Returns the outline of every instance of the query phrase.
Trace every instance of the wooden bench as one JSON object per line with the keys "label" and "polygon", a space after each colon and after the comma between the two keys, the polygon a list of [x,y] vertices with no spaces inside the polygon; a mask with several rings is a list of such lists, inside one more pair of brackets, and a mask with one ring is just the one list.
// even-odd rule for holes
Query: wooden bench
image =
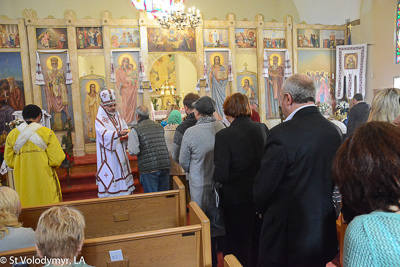
{"label": "wooden bench", "polygon": [[36,229],[38,220],[42,212],[53,206],[62,205],[72,206],[80,210],[85,217],[86,223],[85,236],[87,239],[91,238],[127,234],[169,228],[186,225],[186,211],[185,188],[178,177],[174,177],[173,190],[153,193],[137,194],[127,196],[103,198],[86,200],[63,202],[56,204],[23,208],[19,218],[24,227],[29,227]]}
{"label": "wooden bench", "polygon": [[[210,225],[209,220],[204,213],[194,201],[189,204],[190,212],[190,219],[191,225],[170,228],[145,232],[97,238],[87,239],[84,244],[81,254],[77,259],[79,262],[81,255],[86,263],[97,267],[106,266],[161,266],[165,267],[172,266],[212,266],[211,261],[211,248]],[[10,266],[10,257],[26,257],[31,258],[36,255],[35,248],[28,248],[15,250],[0,254],[8,259],[6,265]],[[116,250],[121,250],[126,261],[107,263],[110,260],[109,251]],[[41,265],[31,264],[30,266],[43,266]]]}
{"label": "wooden bench", "polygon": [[345,224],[342,220],[342,215],[341,213],[337,221],[336,222],[338,238],[339,242],[340,260],[340,266],[343,266],[343,259],[344,245],[345,233],[347,228],[347,224]]}
{"label": "wooden bench", "polygon": [[243,266],[234,255],[230,254],[224,257],[224,267],[243,267]]}

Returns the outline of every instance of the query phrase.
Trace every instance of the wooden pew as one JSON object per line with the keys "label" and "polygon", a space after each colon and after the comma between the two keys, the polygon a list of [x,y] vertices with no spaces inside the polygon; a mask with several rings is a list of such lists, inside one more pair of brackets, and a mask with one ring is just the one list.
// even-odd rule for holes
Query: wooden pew
{"label": "wooden pew", "polygon": [[343,261],[344,243],[345,233],[347,228],[347,224],[344,223],[342,219],[342,212],[336,222],[338,237],[339,242],[340,260],[340,266],[343,266]]}
{"label": "wooden pew", "polygon": [[86,222],[85,235],[87,239],[92,238],[133,233],[163,229],[186,225],[186,213],[185,190],[184,186],[178,177],[174,177],[174,190],[153,193],[139,194],[124,196],[65,202],[56,204],[23,208],[19,218],[24,227],[29,227],[36,229],[38,220],[42,212],[53,206],[62,205],[72,206],[80,210],[85,217]]}
{"label": "wooden pew", "polygon": [[234,255],[230,254],[224,257],[224,267],[241,267],[243,266]]}
{"label": "wooden pew", "polygon": [[[189,204],[190,212],[191,225],[170,228],[159,230],[130,234],[89,239],[85,241],[81,254],[77,259],[79,262],[81,255],[86,263],[92,265],[99,267],[104,266],[172,266],[212,266],[211,259],[211,249],[210,222],[204,213],[194,201]],[[8,259],[6,266],[10,266],[9,261],[9,257],[32,257],[36,254],[34,248],[30,248],[8,251],[0,254]],[[113,262],[117,265],[109,265],[106,263],[110,260],[109,251],[116,250],[121,249],[126,262]],[[33,264],[29,266],[42,266]]]}

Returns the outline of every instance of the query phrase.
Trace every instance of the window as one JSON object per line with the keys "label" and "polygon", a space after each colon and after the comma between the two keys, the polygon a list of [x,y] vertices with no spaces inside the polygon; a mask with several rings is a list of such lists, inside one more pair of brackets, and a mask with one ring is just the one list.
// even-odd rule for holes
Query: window
{"label": "window", "polygon": [[396,62],[397,64],[400,63],[400,0],[397,6],[396,26]]}

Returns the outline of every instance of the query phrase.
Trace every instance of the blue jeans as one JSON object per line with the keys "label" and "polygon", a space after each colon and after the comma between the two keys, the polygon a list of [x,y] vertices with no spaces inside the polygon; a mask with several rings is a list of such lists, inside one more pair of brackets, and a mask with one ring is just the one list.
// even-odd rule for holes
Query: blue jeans
{"label": "blue jeans", "polygon": [[140,174],[140,183],[141,183],[143,187],[144,193],[154,192],[165,191],[169,190],[169,179],[170,169],[164,169],[162,170],[150,173],[146,173]]}

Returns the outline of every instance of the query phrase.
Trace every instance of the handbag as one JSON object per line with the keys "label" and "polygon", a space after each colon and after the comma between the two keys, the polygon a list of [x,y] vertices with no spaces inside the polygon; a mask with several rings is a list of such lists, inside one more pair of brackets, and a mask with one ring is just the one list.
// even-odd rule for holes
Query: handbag
{"label": "handbag", "polygon": [[211,234],[212,237],[221,236],[225,235],[225,221],[223,209],[220,199],[220,194],[221,186],[217,184],[213,183],[212,188],[212,192],[210,201],[206,213],[209,218],[210,222]]}

